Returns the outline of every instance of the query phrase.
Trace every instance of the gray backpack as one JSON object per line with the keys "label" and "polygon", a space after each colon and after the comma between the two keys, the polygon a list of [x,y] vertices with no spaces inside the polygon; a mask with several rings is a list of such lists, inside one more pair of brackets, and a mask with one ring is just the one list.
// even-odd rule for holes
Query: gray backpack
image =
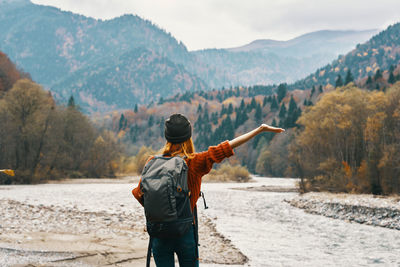
{"label": "gray backpack", "polygon": [[164,238],[175,238],[183,236],[193,225],[193,214],[190,205],[190,193],[187,182],[188,167],[184,159],[180,157],[168,157],[156,156],[147,163],[142,173],[141,190],[143,193],[143,201],[146,219],[147,231],[151,237]]}

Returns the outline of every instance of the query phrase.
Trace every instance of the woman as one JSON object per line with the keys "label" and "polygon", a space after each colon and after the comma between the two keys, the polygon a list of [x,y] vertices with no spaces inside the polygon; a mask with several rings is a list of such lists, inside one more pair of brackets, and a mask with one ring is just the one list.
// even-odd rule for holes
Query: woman
{"label": "woman", "polygon": [[[207,151],[196,153],[193,145],[191,124],[187,118],[180,114],[173,114],[165,123],[165,137],[167,141],[162,151],[162,155],[171,157],[178,156],[184,157],[186,163],[188,167],[188,186],[191,193],[190,203],[192,211],[196,211],[196,203],[200,195],[201,179],[204,175],[210,172],[214,163],[219,163],[226,158],[234,155],[233,149],[245,143],[257,135],[263,132],[271,132],[280,133],[286,130],[273,127],[263,124],[257,128],[230,141],[225,141],[216,146],[210,146]],[[197,243],[196,245],[194,230],[190,229],[184,236],[174,239],[153,238],[151,244],[156,265],[165,267],[174,266],[174,253],[177,254],[180,266],[198,266],[197,251]],[[140,188],[140,181],[138,186],[132,190],[133,195],[143,206],[143,193]]]}

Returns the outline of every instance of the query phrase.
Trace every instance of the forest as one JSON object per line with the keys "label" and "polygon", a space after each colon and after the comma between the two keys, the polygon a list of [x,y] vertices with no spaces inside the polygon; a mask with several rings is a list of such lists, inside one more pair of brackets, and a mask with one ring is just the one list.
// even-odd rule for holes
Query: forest
{"label": "forest", "polygon": [[276,135],[268,133],[258,136],[235,151],[237,156],[227,160],[227,164],[245,166],[251,173],[277,177],[300,177],[300,187],[302,191],[323,191],[386,194],[400,193],[400,144],[400,67],[392,65],[386,70],[378,69],[364,78],[355,79],[350,69],[346,69],[345,74],[337,73],[334,86],[315,83],[307,90],[291,90],[291,86],[284,83],[278,85],[223,88],[219,90],[187,92],[144,105],[136,105],[132,110],[118,111],[96,117],[83,114],[72,96],[65,105],[57,103],[52,94],[33,81],[28,74],[18,70],[5,54],[0,53],[0,168],[13,169],[17,173],[14,179],[1,177],[1,183],[36,183],[51,179],[87,177],[114,177],[118,175],[140,174],[149,155],[155,154],[164,145],[163,128],[165,119],[172,113],[183,113],[192,121],[194,142],[197,151],[202,151],[225,140],[229,140],[254,128],[263,122],[288,129],[285,134]]}
{"label": "forest", "polygon": [[301,177],[301,190],[306,191],[330,190],[328,191],[387,194],[400,192],[399,182],[400,174],[398,157],[400,152],[400,124],[399,117],[400,85],[398,81],[398,68],[392,67],[374,75],[369,83],[354,81],[350,71],[343,80],[338,74],[335,87],[314,86],[309,90],[301,90],[289,91],[287,84],[281,84],[272,89],[270,86],[240,87],[212,91],[207,93],[197,92],[178,95],[147,106],[136,106],[133,110],[113,114],[108,126],[117,134],[119,140],[126,145],[127,150],[139,152],[137,156],[127,157],[119,164],[129,170],[138,170],[134,162],[142,161],[150,154],[160,149],[164,142],[163,135],[163,122],[170,112],[180,112],[186,114],[193,123],[194,141],[197,150],[202,151],[208,147],[233,138],[255,127],[263,122],[288,129],[284,135],[263,134],[235,151],[238,156],[228,160],[232,165],[239,164],[247,167],[253,173],[267,176],[284,177]]}
{"label": "forest", "polygon": [[20,72],[4,53],[0,53],[0,165],[2,169],[10,169],[15,170],[15,177],[0,176],[0,183],[35,183],[51,179],[56,179],[68,177],[115,177],[116,166],[113,162],[117,160],[119,153],[118,145],[114,136],[111,132],[98,130],[87,116],[83,114],[75,104],[71,97],[67,106],[58,105],[50,93],[31,80],[29,75]]}

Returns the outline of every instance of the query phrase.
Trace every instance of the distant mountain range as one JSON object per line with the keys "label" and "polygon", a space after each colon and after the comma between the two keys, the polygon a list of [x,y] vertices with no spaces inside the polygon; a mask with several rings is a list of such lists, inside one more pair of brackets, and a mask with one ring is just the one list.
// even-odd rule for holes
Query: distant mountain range
{"label": "distant mountain range", "polygon": [[257,84],[270,84],[286,82],[290,83],[302,78],[334,59],[340,54],[346,53],[355,47],[357,43],[361,43],[366,41],[379,31],[375,30],[357,31],[330,31],[326,30],[309,33],[287,41],[263,40],[257,40],[247,45],[235,48],[225,49],[207,49],[194,52],[197,57],[208,65],[214,66],[219,70],[226,74],[225,80],[229,81],[233,85],[240,85],[247,86]]}
{"label": "distant mountain range", "polygon": [[33,79],[51,90],[58,99],[65,101],[72,94],[76,101],[88,111],[104,111],[114,109],[132,108],[136,103],[144,104],[179,93],[240,85],[269,84],[294,81],[305,76],[345,52],[372,36],[377,31],[323,31],[307,34],[288,41],[258,40],[242,47],[226,49],[209,49],[191,52],[167,32],[159,28],[150,22],[134,15],[126,15],[110,20],[98,20],[47,6],[36,5],[27,0],[0,0],[0,50],[4,52],[21,68],[30,73]]}
{"label": "distant mountain range", "polygon": [[335,60],[321,68],[319,68],[307,77],[296,82],[289,86],[293,89],[308,89],[315,85],[330,86],[335,86],[339,75],[344,80],[349,71],[355,81],[363,79],[366,80],[368,76],[375,76],[378,70],[381,73],[392,71],[396,69],[400,63],[400,23],[396,23],[374,36],[368,41],[362,44],[357,45],[355,49],[344,55],[340,56]]}

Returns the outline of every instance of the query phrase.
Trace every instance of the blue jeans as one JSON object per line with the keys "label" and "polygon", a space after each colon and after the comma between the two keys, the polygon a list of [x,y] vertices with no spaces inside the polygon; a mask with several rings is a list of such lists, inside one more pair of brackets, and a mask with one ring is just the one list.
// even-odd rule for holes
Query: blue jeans
{"label": "blue jeans", "polygon": [[199,267],[199,262],[197,258],[196,259],[197,246],[195,242],[194,235],[194,230],[192,227],[185,235],[179,238],[169,239],[153,238],[152,243],[152,249],[155,262],[157,266],[162,267],[175,267],[174,255],[174,251],[177,254],[179,262],[179,267]]}

